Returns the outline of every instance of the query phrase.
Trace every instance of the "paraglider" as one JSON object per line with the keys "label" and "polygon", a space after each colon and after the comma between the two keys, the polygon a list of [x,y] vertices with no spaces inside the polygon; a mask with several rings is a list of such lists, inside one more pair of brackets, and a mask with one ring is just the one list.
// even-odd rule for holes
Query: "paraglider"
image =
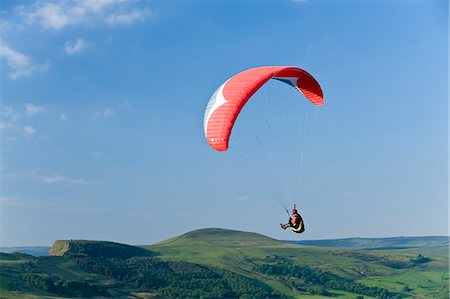
{"label": "paraglider", "polygon": [[305,231],[305,228],[303,219],[296,209],[295,204],[294,207],[292,211],[292,217],[286,209],[287,214],[288,212],[289,219],[288,223],[284,224],[280,224],[281,228],[285,230],[285,229],[290,228],[293,232],[297,233],[301,233]]}
{"label": "paraglider", "polygon": [[314,105],[319,106],[324,104],[324,100],[321,88],[317,81],[308,72],[296,67],[271,66],[248,69],[237,74],[221,85],[215,92],[210,99],[207,106],[204,117],[204,129],[207,140],[211,147],[218,151],[224,151],[228,150],[228,142],[234,124],[241,110],[254,93],[270,79],[275,79],[283,82],[295,88],[305,95]]}
{"label": "paraglider", "polygon": [[[265,66],[247,69],[233,76],[222,84],[214,93],[211,97],[207,105],[204,116],[204,132],[208,143],[215,150],[221,152],[229,150],[230,136],[236,121],[241,111],[255,93],[266,84],[269,80],[273,79],[285,83],[294,88],[301,93],[315,106],[320,106],[324,104],[324,99],[321,87],[314,77],[304,70],[293,66]],[[303,219],[294,207],[292,216],[287,224],[280,226],[284,229],[290,227],[293,232],[300,233],[304,231]],[[292,157],[299,150],[292,149]],[[294,134],[288,138],[293,139],[299,137]],[[275,172],[274,167],[270,167],[270,171]],[[267,152],[273,151],[266,151],[263,156],[267,157]],[[258,146],[262,146],[258,139]],[[304,157],[301,157],[300,165]],[[290,163],[294,166],[298,163]]]}

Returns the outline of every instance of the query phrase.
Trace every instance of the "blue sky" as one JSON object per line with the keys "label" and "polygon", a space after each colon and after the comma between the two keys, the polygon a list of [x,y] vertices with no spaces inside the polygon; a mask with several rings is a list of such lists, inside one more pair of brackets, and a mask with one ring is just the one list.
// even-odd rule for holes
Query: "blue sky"
{"label": "blue sky", "polygon": [[2,1],[0,16],[1,104],[1,246],[48,245],[57,239],[95,239],[137,244],[149,244],[196,228],[219,227],[257,232],[281,239],[290,239],[298,237],[279,229],[278,224],[285,220],[285,212],[250,182],[248,176],[208,146],[203,133],[203,113],[210,96],[218,86],[235,73],[251,67],[265,65],[294,65],[308,70],[322,85],[326,101],[316,120],[304,169],[305,186],[302,210],[307,226],[304,239],[448,234],[448,31],[448,1],[133,1],[80,1]]}

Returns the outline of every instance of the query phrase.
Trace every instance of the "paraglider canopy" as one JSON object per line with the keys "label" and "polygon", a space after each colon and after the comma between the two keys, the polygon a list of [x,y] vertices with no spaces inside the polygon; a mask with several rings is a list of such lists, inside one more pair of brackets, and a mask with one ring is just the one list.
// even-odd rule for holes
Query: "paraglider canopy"
{"label": "paraglider canopy", "polygon": [[290,66],[267,66],[248,69],[237,74],[229,79],[218,88],[209,100],[204,117],[204,128],[206,137],[209,144],[217,151],[226,151],[228,148],[228,144],[231,132],[238,115],[244,106],[254,93],[270,79],[275,79],[283,82],[299,90],[310,101],[317,106],[324,104],[323,94],[319,83],[306,71],[296,67]]}

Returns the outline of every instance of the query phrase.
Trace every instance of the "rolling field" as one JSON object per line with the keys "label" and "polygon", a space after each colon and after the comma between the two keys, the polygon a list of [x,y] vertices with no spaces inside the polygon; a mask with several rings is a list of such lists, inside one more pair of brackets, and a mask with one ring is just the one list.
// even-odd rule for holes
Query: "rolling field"
{"label": "rolling field", "polygon": [[[64,298],[77,297],[150,298],[155,296],[166,297],[209,297],[250,298],[254,297],[293,298],[393,298],[449,298],[448,246],[427,246],[422,239],[422,247],[391,250],[367,250],[299,245],[280,241],[254,233],[211,228],[193,231],[144,248],[109,242],[89,241],[56,241],[50,252],[51,256],[36,257],[20,253],[0,254],[0,298]],[[221,284],[217,289],[210,287]]]}
{"label": "rolling field", "polygon": [[[305,246],[281,242],[260,235],[217,229],[210,229],[203,234],[202,230],[180,236],[148,247],[150,249],[161,254],[161,258],[168,260],[183,260],[206,265],[212,265],[225,268],[263,281],[284,294],[291,296],[297,296],[296,292],[280,279],[272,276],[264,275],[254,271],[255,266],[267,263],[275,263],[281,260],[297,265],[306,266],[362,283],[368,286],[386,288],[391,291],[401,293],[404,297],[437,298],[448,298],[448,246],[434,247],[426,247],[403,250],[377,251],[343,249],[334,247],[325,247]],[[432,262],[417,267],[400,269],[420,253],[433,258]],[[335,294],[341,293],[345,298],[351,298],[358,295],[333,290]],[[309,298],[326,298],[323,296],[315,296]],[[370,246],[376,245],[373,241]],[[389,242],[394,242],[390,237]],[[421,245],[424,245],[423,239]]]}

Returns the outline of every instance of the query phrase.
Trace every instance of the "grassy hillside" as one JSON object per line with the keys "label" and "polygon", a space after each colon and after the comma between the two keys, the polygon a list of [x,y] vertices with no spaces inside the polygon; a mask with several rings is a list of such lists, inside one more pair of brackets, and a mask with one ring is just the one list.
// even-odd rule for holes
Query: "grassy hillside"
{"label": "grassy hillside", "polygon": [[[136,298],[131,295],[138,290],[127,285],[103,275],[101,275],[84,270],[74,262],[63,257],[35,257],[18,253],[8,254],[1,253],[0,256],[0,298],[54,298],[83,297],[85,298],[104,295],[104,290],[108,290],[109,294],[114,297],[129,298]],[[56,287],[51,285],[50,281],[57,285]]]}
{"label": "grassy hillside", "polygon": [[21,298],[26,295],[73,297],[81,297],[146,298],[151,297],[184,298],[211,297],[238,298],[252,295],[259,298],[268,297],[278,298],[281,294],[274,293],[272,289],[259,281],[228,271],[182,261],[178,262],[164,261],[158,258],[154,252],[143,248],[110,242],[75,240],[66,241],[62,240],[56,242],[50,251],[51,257],[33,257],[16,253],[2,255],[0,273],[2,284],[0,297],[16,297]]}
{"label": "grassy hillside", "polygon": [[[413,262],[420,252],[396,251],[369,251],[303,246],[274,240],[264,236],[250,233],[217,229],[212,228],[194,231],[148,247],[151,250],[160,254],[162,259],[170,261],[182,260],[205,265],[211,265],[224,268],[262,281],[284,294],[291,296],[296,296],[304,290],[309,293],[313,287],[318,287],[320,292],[320,284],[309,284],[299,279],[293,278],[294,273],[272,274],[279,269],[272,266],[284,268],[289,265],[294,265],[298,268],[304,267],[306,272],[312,269],[321,271],[327,275],[332,275],[347,282],[358,283],[365,283],[367,286],[385,288],[400,296],[414,296],[418,298],[448,298],[448,256],[435,257],[426,263],[418,265]],[[431,274],[433,283],[426,286],[416,283],[412,283],[408,275],[424,275]],[[351,295],[347,293],[346,298],[357,297],[357,293]],[[385,279],[366,280],[369,277],[373,278],[377,277]],[[331,293],[338,293],[341,291],[331,289]],[[397,281],[393,284],[388,282],[392,280]]]}
{"label": "grassy hillside", "polygon": [[429,237],[402,237],[380,238],[353,238],[337,239],[319,240],[285,241],[293,244],[315,246],[334,247],[354,249],[379,250],[400,249],[423,247],[429,247],[448,246],[450,243],[450,236],[431,236]]}
{"label": "grassy hillside", "polygon": [[[380,250],[401,249],[411,249],[411,252],[418,251],[414,249],[427,248],[434,248],[444,254],[448,254],[448,246],[450,242],[450,237],[446,236],[434,236],[430,237],[403,237],[381,238],[349,238],[339,239],[317,240],[309,240],[297,241],[287,240],[283,242],[300,245],[326,247],[333,247],[353,249]],[[46,246],[34,246],[12,247],[0,247],[0,252],[7,253],[17,252],[37,256],[48,256],[51,248],[56,246],[54,243],[52,247]],[[243,232],[226,230],[216,229],[215,234],[208,235],[217,241],[221,231],[224,231],[223,236],[225,238],[231,237],[236,240],[246,238],[248,234]],[[207,238],[201,234],[204,230],[197,231],[188,233],[189,237],[194,239],[197,234],[203,238]],[[273,240],[264,236],[256,234],[250,234],[253,238],[257,236],[268,239]],[[160,243],[169,242],[180,237],[185,237],[182,235]],[[231,232],[235,232],[233,236],[230,235]]]}
{"label": "grassy hillside", "polygon": [[52,256],[81,257],[98,258],[106,259],[107,258],[126,259],[137,256],[152,256],[155,254],[150,251],[140,247],[132,246],[113,242],[101,241],[73,240],[68,241],[66,240],[56,240],[48,253]]}
{"label": "grassy hillside", "polygon": [[48,257],[38,257],[17,253],[0,255],[0,298],[65,298],[72,297],[149,298],[153,297],[184,298],[214,297],[239,298],[328,298],[332,297],[351,298],[449,298],[448,288],[449,278],[447,246],[392,250],[377,250],[373,251],[323,247],[304,246],[278,241],[262,235],[245,232],[213,228],[193,231],[144,248],[109,242],[75,240],[55,242]]}

